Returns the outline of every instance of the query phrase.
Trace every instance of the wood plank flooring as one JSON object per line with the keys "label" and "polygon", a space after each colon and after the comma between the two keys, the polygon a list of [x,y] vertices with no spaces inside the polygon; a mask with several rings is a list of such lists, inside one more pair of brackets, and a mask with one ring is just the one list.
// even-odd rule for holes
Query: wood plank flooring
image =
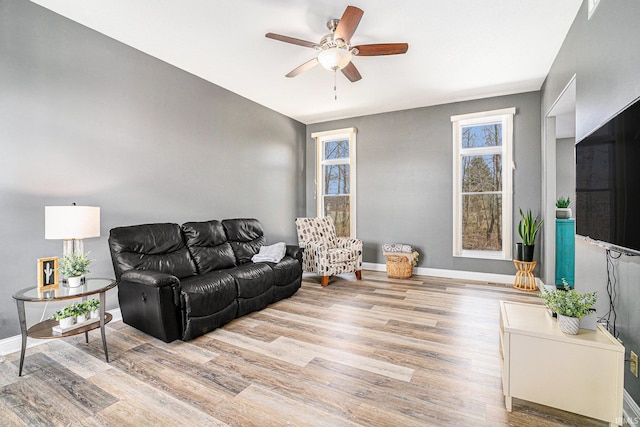
{"label": "wood plank flooring", "polygon": [[365,271],[362,281],[332,278],[329,286],[323,289],[317,277],[305,277],[302,288],[291,298],[279,302],[189,342],[164,343],[117,321],[106,326],[111,363],[105,363],[98,331],[91,332],[88,346],[81,335],[28,349],[23,378],[17,378],[18,353],[0,360],[0,425],[5,426],[64,425],[83,426],[455,426],[602,426],[606,423],[515,399],[512,414],[505,411],[501,384],[498,343],[499,299],[538,303],[540,298],[505,285],[416,276],[408,280],[390,280],[385,273]]}

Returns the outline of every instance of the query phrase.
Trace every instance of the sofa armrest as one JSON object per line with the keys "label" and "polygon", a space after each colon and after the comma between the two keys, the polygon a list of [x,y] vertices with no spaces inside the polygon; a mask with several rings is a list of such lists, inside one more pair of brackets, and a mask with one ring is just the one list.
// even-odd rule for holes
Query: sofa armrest
{"label": "sofa armrest", "polygon": [[296,245],[287,245],[285,255],[297,259],[302,265],[302,257],[303,249]]}
{"label": "sofa armrest", "polygon": [[160,287],[174,285],[179,285],[179,279],[175,276],[157,271],[153,270],[139,270],[133,269],[125,272],[121,275],[121,280],[133,282],[149,286]]}
{"label": "sofa armrest", "polygon": [[122,273],[118,282],[118,299],[123,320],[127,324],[166,342],[170,342],[182,336],[180,302],[181,286],[180,281],[176,276],[153,270],[131,269]]}
{"label": "sofa armrest", "polygon": [[126,286],[126,281],[151,287],[171,287],[173,291],[174,304],[179,307],[180,305],[180,294],[181,290],[180,285],[180,280],[174,275],[153,270],[141,270],[133,269],[122,273],[119,286]]}

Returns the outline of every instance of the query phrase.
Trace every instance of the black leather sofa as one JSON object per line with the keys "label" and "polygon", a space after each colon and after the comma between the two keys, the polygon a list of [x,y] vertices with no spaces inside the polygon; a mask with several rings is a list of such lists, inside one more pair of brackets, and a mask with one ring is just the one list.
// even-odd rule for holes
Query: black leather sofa
{"label": "black leather sofa", "polygon": [[287,245],[285,257],[279,262],[251,262],[252,258],[266,242],[261,224],[257,219],[229,219],[221,221],[191,222],[180,225],[172,223],[158,223],[120,227],[110,230],[109,243],[114,270],[118,283],[118,295],[122,316],[125,323],[166,342],[170,342],[178,338],[186,341],[206,333],[236,318],[261,309],[272,303],[292,295],[301,287],[302,269],[302,253],[297,246]]}

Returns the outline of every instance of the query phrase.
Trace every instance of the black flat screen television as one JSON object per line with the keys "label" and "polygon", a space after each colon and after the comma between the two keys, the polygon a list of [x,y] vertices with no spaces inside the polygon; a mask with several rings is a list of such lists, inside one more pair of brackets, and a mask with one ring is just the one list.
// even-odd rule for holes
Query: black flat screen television
{"label": "black flat screen television", "polygon": [[634,254],[640,254],[640,101],[636,101],[597,130],[576,144],[576,231],[578,235],[585,236],[604,246]]}

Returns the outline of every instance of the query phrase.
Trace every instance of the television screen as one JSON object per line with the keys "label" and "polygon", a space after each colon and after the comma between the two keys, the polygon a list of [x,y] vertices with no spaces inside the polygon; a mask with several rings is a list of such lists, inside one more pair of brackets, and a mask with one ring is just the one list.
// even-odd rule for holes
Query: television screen
{"label": "television screen", "polygon": [[576,230],[577,234],[614,246],[640,253],[640,102],[636,102],[591,134],[576,144]]}

